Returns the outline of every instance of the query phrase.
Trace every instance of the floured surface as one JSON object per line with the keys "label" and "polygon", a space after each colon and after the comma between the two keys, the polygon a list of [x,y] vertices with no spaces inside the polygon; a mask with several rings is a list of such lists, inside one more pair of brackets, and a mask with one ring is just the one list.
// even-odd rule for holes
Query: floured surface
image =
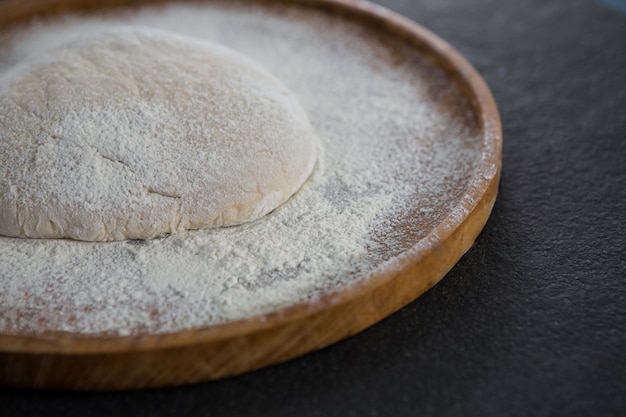
{"label": "floured surface", "polygon": [[37,25],[18,34],[0,53],[0,71],[84,32],[128,24],[160,28],[221,43],[256,60],[287,85],[303,106],[323,150],[316,173],[300,191],[276,211],[252,224],[148,241],[129,241],[108,243],[0,238],[0,334],[41,334],[52,331],[66,331],[78,334],[137,334],[169,332],[221,323],[273,311],[347,286],[368,276],[422,239],[451,212],[465,192],[479,162],[482,141],[465,97],[431,61],[392,38],[383,38],[354,23],[310,11],[276,11],[228,6],[175,6],[162,9],[145,9],[136,14],[91,21],[70,19]]}

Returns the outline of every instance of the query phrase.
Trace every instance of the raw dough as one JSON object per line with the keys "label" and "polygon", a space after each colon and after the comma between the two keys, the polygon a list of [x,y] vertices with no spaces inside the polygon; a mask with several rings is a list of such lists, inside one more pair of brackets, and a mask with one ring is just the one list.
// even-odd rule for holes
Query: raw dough
{"label": "raw dough", "polygon": [[68,238],[90,241],[102,241],[145,238],[192,229],[233,225],[257,219],[276,208],[298,190],[311,173],[316,159],[315,141],[305,114],[294,97],[284,85],[251,60],[223,47],[152,29],[125,28],[109,31],[59,47],[42,56],[28,59],[0,77],[0,235],[36,238]]}

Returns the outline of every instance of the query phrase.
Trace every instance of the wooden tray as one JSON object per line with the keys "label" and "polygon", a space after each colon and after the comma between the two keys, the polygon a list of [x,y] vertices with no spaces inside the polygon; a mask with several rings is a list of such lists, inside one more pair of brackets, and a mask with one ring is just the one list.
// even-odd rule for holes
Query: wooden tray
{"label": "wooden tray", "polygon": [[[482,138],[480,160],[464,196],[450,214],[425,237],[395,259],[394,267],[377,270],[372,277],[343,290],[327,293],[319,301],[302,303],[261,316],[209,327],[166,334],[117,337],[74,337],[63,335],[53,338],[0,335],[0,384],[21,387],[81,390],[122,390],[183,384],[235,375],[287,360],[331,344],[365,329],[417,298],[442,278],[473,243],[486,222],[496,197],[501,165],[501,126],[496,105],[487,86],[472,66],[445,42],[415,23],[373,4],[348,0],[286,0],[272,3],[288,3],[293,6],[322,9],[329,13],[345,16],[361,25],[386,32],[399,41],[408,43],[422,54],[428,56],[452,79],[459,83],[475,114]],[[69,0],[29,2],[10,0],[0,3],[0,31],[34,16],[133,5],[146,2],[116,0],[99,1]]]}

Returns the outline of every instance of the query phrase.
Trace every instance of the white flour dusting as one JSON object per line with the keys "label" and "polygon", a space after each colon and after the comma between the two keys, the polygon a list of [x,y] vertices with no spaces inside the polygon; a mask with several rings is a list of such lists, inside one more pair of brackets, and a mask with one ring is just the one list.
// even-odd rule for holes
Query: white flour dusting
{"label": "white flour dusting", "polygon": [[[117,26],[137,25],[158,28],[220,43],[256,60],[292,90],[306,112],[323,151],[312,179],[278,210],[253,223],[236,227],[190,232],[186,235],[143,241],[93,243],[64,240],[37,240],[0,237],[0,334],[43,334],[62,330],[76,334],[132,334],[161,333],[212,325],[265,313],[306,300],[314,301],[319,295],[367,278],[375,269],[418,242],[447,215],[462,196],[480,158],[481,142],[467,103],[445,74],[408,46],[390,48],[391,43],[354,23],[314,11],[266,9],[220,5],[186,5],[144,9],[131,14],[93,18],[64,18],[31,24],[0,38],[0,72],[10,69],[31,54],[39,54],[79,36]],[[442,104],[458,102],[457,108]]]}

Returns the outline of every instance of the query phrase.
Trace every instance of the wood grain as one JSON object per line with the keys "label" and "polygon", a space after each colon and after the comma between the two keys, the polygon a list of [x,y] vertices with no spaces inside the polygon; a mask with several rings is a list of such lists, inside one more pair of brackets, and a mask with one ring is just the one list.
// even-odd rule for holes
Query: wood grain
{"label": "wood grain", "polygon": [[[396,311],[422,294],[440,280],[471,246],[486,222],[496,197],[501,167],[501,126],[496,105],[488,88],[480,76],[466,60],[445,42],[413,22],[378,6],[349,0],[295,0],[267,2],[323,9],[385,32],[428,55],[458,83],[471,102],[483,138],[481,159],[465,195],[451,213],[427,236],[397,258],[392,268],[376,270],[370,280],[364,280],[346,290],[329,293],[316,303],[302,303],[262,316],[204,328],[159,335],[116,337],[89,337],[58,334],[55,338],[0,335],[0,384],[20,387],[79,390],[122,390],[183,384],[235,375],[287,360],[326,346],[361,331]],[[72,11],[91,12],[109,7],[134,7],[147,1],[110,0],[97,2],[81,0],[35,1],[9,0],[0,4],[0,31],[32,17]]]}

